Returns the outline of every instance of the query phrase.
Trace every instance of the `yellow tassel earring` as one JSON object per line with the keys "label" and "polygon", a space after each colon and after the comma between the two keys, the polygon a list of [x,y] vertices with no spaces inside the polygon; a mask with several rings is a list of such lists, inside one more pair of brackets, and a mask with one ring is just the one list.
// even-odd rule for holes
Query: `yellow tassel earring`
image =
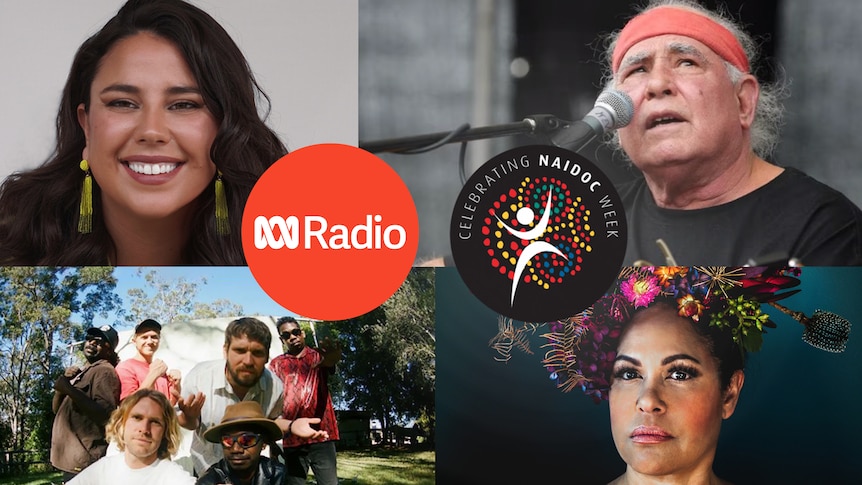
{"label": "yellow tassel earring", "polygon": [[88,161],[85,159],[80,162],[79,167],[85,174],[83,182],[82,192],[80,205],[78,227],[78,232],[84,234],[90,233],[92,229],[92,216],[93,212],[92,201],[92,177],[89,168]]}
{"label": "yellow tassel earring", "polygon": [[215,184],[215,212],[217,232],[221,235],[225,235],[230,234],[230,229],[227,204],[224,185],[222,178],[222,172],[219,170],[216,177]]}

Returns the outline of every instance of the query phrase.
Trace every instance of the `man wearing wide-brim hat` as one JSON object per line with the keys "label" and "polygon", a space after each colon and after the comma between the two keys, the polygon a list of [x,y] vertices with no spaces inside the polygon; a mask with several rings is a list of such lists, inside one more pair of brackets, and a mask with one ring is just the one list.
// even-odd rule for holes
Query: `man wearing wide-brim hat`
{"label": "man wearing wide-brim hat", "polygon": [[203,435],[206,440],[213,443],[221,443],[224,455],[223,459],[209,468],[197,481],[197,485],[229,484],[279,485],[283,483],[285,470],[282,464],[260,455],[266,443],[277,450],[276,441],[282,438],[282,431],[274,420],[268,419],[264,414],[260,404],[255,401],[243,401],[226,407],[224,415],[220,423],[209,428]]}

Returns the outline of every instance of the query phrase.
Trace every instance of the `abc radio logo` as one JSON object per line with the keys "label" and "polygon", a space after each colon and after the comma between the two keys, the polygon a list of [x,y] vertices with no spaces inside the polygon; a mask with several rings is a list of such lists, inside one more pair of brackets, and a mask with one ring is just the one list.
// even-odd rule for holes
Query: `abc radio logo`
{"label": "abc radio logo", "polygon": [[473,174],[460,193],[451,219],[450,238],[456,267],[471,292],[494,311],[517,320],[543,322],[572,316],[590,305],[606,291],[618,273],[624,257],[627,236],[625,219],[620,199],[609,179],[590,161],[571,151],[551,146],[528,146],[514,149],[494,157]]}
{"label": "abc radio logo", "polygon": [[406,230],[401,225],[395,224],[381,227],[382,216],[367,214],[365,223],[351,227],[341,224],[333,224],[331,228],[326,218],[321,216],[305,216],[301,226],[297,216],[282,217],[278,216],[267,217],[259,216],[254,219],[254,243],[256,249],[298,249],[302,240],[303,249],[363,249],[401,249],[407,242]]}
{"label": "abc radio logo", "polygon": [[364,314],[380,305],[400,287],[412,266],[418,245],[418,219],[412,198],[406,186],[391,167],[377,157],[356,147],[334,144],[322,144],[299,149],[285,156],[267,170],[252,190],[243,215],[242,234],[243,248],[250,271],[265,292],[282,306],[300,315],[321,320],[344,320]]}

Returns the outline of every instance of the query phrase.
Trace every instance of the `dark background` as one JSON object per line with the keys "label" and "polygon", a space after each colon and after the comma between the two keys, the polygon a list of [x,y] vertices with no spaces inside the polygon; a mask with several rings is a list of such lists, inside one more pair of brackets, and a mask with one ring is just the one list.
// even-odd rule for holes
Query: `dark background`
{"label": "dark background", "polygon": [[[607,483],[626,470],[612,442],[607,401],[597,404],[577,390],[566,394],[557,389],[542,365],[541,330],[533,337],[532,356],[515,350],[509,363],[496,362],[489,342],[497,333],[497,316],[471,296],[454,268],[441,268],[436,275],[437,307],[437,483]],[[815,349],[801,340],[803,326],[771,307],[765,306],[778,326],[765,336],[763,350],[750,356],[743,390],[735,414],[723,424],[714,468],[718,476],[737,484],[855,483],[857,479],[858,437],[862,435],[862,390],[858,387],[862,368],[862,347],[857,335],[852,336],[845,354],[832,354]],[[857,324],[862,321],[862,309],[858,304],[858,289],[862,283],[862,268],[803,268],[801,292],[781,302],[786,306],[810,316],[816,309],[830,310]]]}

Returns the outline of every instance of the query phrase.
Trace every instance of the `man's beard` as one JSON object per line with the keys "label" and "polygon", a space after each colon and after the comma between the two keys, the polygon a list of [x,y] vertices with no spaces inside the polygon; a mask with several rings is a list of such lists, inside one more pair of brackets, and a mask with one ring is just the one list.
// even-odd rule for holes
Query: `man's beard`
{"label": "man's beard", "polygon": [[238,384],[245,387],[250,387],[254,385],[260,378],[260,374],[257,374],[253,367],[240,367],[239,371],[240,370],[249,370],[252,374],[239,374],[238,369],[234,369],[232,366],[228,365],[228,371],[234,381]]}

